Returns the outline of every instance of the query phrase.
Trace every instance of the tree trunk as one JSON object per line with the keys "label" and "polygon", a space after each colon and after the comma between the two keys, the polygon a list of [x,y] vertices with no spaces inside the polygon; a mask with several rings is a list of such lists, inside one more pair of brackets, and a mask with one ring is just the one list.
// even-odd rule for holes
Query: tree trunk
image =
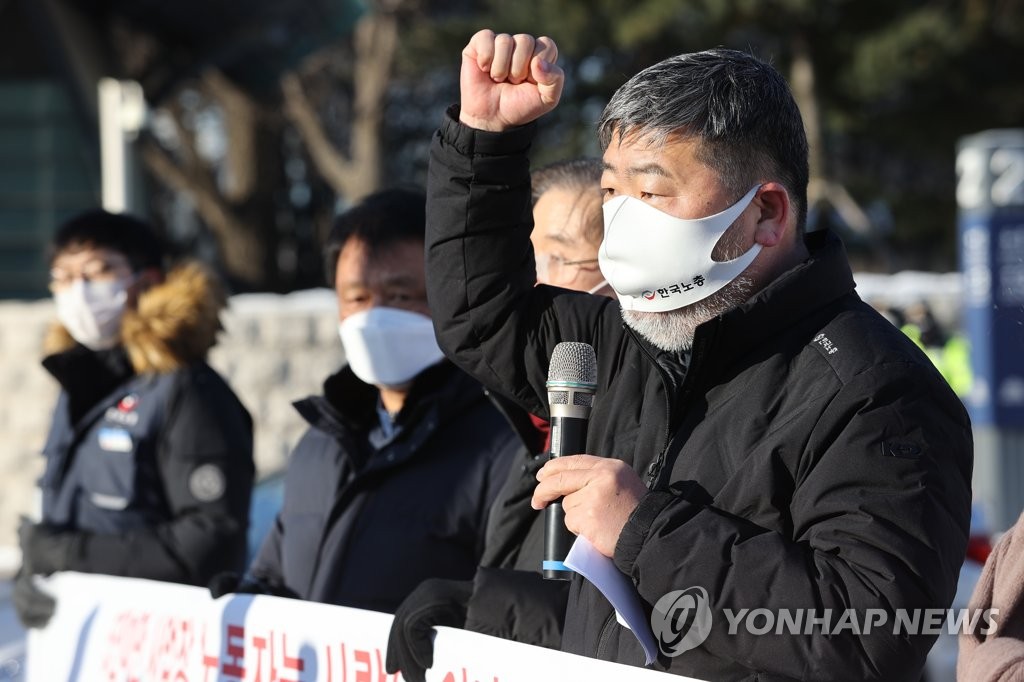
{"label": "tree trunk", "polygon": [[790,81],[794,97],[802,114],[809,147],[808,209],[824,203],[832,206],[849,229],[866,237],[879,246],[871,224],[871,220],[859,204],[841,183],[835,181],[826,168],[824,139],[815,83],[814,63],[806,39],[797,33],[791,44],[793,54]]}
{"label": "tree trunk", "polygon": [[794,98],[801,112],[809,147],[809,165],[808,208],[819,202],[824,196],[825,173],[824,164],[823,137],[821,129],[820,115],[815,90],[814,68],[807,43],[803,36],[797,35],[792,40],[792,60],[790,82]]}
{"label": "tree trunk", "polygon": [[359,20],[354,35],[354,61],[352,85],[354,95],[350,126],[350,144],[348,150],[340,150],[331,143],[325,131],[316,106],[305,94],[300,77],[293,72],[282,77],[282,90],[285,101],[285,112],[300,134],[319,173],[337,194],[351,201],[356,201],[379,188],[382,180],[383,150],[381,131],[386,98],[398,43],[398,17],[392,12],[370,11]]}
{"label": "tree trunk", "polygon": [[283,128],[282,119],[259,105],[220,74],[211,73],[204,76],[201,88],[206,97],[217,103],[223,113],[228,146],[219,183],[214,172],[198,153],[194,133],[184,120],[183,112],[174,103],[166,107],[177,125],[179,159],[175,158],[152,140],[143,146],[143,159],[156,178],[177,191],[187,194],[191,198],[200,217],[217,241],[221,259],[234,290],[279,290],[282,286],[277,259],[279,236],[276,222],[279,193],[284,185],[281,143]]}

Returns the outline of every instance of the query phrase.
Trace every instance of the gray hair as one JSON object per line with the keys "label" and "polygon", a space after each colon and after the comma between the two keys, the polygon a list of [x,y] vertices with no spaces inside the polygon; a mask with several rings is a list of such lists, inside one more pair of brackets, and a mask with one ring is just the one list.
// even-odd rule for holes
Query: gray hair
{"label": "gray hair", "polygon": [[616,132],[620,141],[636,134],[658,145],[675,133],[699,139],[697,158],[717,172],[728,189],[738,198],[758,183],[771,180],[782,182],[796,205],[799,231],[804,229],[807,211],[808,147],[801,115],[784,78],[775,68],[751,55],[735,50],[715,49],[670,57],[639,72],[617,90],[605,108],[598,129],[602,149],[607,148]]}
{"label": "gray hair", "polygon": [[[532,202],[534,206],[542,195],[552,189],[563,189],[578,192],[579,198],[590,193],[600,201],[600,183],[603,167],[601,159],[585,157],[558,161],[535,170],[531,172]],[[603,212],[598,208],[593,214],[584,216],[583,237],[592,244],[598,244],[602,241],[604,231]]]}

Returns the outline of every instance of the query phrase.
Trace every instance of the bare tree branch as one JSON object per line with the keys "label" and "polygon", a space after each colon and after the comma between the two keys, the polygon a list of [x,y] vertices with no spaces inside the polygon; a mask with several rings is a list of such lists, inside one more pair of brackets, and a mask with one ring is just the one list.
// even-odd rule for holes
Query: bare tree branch
{"label": "bare tree branch", "polygon": [[[354,37],[355,60],[352,77],[354,100],[351,120],[350,149],[346,152],[338,149],[331,143],[315,107],[306,94],[300,77],[295,73],[287,74],[280,80],[285,103],[285,114],[295,126],[303,140],[314,164],[321,175],[339,195],[355,201],[379,187],[383,167],[381,132],[386,95],[398,45],[398,19],[394,12],[373,11],[363,16],[357,24]],[[321,59],[318,63],[327,66]]]}
{"label": "bare tree branch", "polygon": [[228,137],[225,181],[222,191],[230,202],[239,203],[246,201],[256,189],[258,182],[257,151],[256,132],[259,124],[260,110],[259,105],[247,94],[217,70],[209,70],[203,73],[203,90],[219,104],[223,112]]}
{"label": "bare tree branch", "polygon": [[293,73],[286,73],[281,80],[286,115],[295,126],[303,140],[313,162],[321,176],[339,195],[347,195],[349,187],[353,182],[353,166],[330,141],[314,107],[307,97],[299,77]]}
{"label": "bare tree branch", "polygon": [[143,161],[158,180],[176,191],[187,194],[195,204],[196,210],[222,246],[221,250],[228,271],[242,280],[249,282],[259,282],[263,274],[262,253],[253,253],[255,249],[223,248],[227,244],[249,244],[253,240],[247,239],[248,227],[237,219],[231,206],[224,201],[207,175],[198,175],[190,173],[177,164],[159,145],[151,141],[145,141],[141,150]]}
{"label": "bare tree branch", "polygon": [[822,199],[828,202],[836,211],[844,223],[855,232],[873,238],[872,227],[872,220],[856,200],[841,183],[830,181],[825,183]]}
{"label": "bare tree branch", "polygon": [[170,102],[165,108],[174,124],[176,135],[178,139],[178,146],[177,150],[181,155],[184,166],[184,171],[196,182],[204,182],[213,188],[214,183],[211,171],[198,154],[194,130],[185,122],[184,110],[177,98],[172,98]]}

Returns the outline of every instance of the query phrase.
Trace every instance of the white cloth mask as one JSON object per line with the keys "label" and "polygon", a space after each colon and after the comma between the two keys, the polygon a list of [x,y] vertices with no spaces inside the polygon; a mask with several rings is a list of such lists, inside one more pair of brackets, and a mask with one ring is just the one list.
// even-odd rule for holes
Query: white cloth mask
{"label": "white cloth mask", "polygon": [[740,275],[760,252],[761,246],[756,244],[734,260],[717,262],[712,259],[712,253],[719,240],[751,202],[760,186],[756,186],[733,205],[719,213],[701,219],[680,219],[667,214],[638,199],[624,196],[611,199],[603,205],[605,232],[598,254],[600,270],[616,293],[623,309],[650,312],[664,312],[684,307],[712,295]]}
{"label": "white cloth mask", "polygon": [[120,327],[127,300],[131,277],[109,281],[88,281],[77,279],[67,288],[54,294],[57,318],[75,341],[93,350],[109,349],[117,345],[120,339]]}
{"label": "white cloth mask", "polygon": [[399,309],[384,307],[373,307],[368,310],[353,314],[339,324],[339,332],[349,365],[358,378],[369,384],[386,387],[399,387],[408,384],[423,370],[440,361],[444,356],[437,343],[431,319],[424,315]]}

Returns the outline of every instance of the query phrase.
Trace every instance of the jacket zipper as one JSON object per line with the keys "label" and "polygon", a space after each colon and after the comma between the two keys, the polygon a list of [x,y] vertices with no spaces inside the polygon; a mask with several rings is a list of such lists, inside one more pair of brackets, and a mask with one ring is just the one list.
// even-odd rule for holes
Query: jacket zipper
{"label": "jacket zipper", "polygon": [[613,606],[613,609],[606,619],[601,629],[598,642],[598,646],[596,656],[599,660],[604,660],[602,654],[603,654],[611,634],[612,630],[611,626],[616,622],[616,614]]}
{"label": "jacket zipper", "polygon": [[[665,398],[666,420],[663,441],[664,445],[656,459],[649,466],[646,473],[646,486],[651,490],[656,483],[663,467],[666,454],[671,444],[673,415],[671,395],[669,390],[665,390]],[[680,407],[684,406],[692,392],[693,379],[691,371],[704,356],[707,343],[702,343],[695,351],[691,359],[683,384],[680,388]],[[625,326],[626,330],[643,352],[650,360],[661,376],[663,385],[667,389],[672,386],[672,382],[665,371],[648,349],[637,337],[635,332],[629,327]],[[612,626],[616,621],[614,606],[601,628],[598,641],[597,658],[604,660],[602,656],[612,632]]]}
{"label": "jacket zipper", "polygon": [[663,440],[663,446],[661,451],[647,469],[645,479],[645,483],[648,489],[653,489],[659,475],[664,457],[671,439],[672,409],[670,391],[671,381],[666,372],[660,365],[644,343],[639,340],[632,328],[626,326],[627,331],[641,350],[649,359],[661,377],[664,389],[666,418]]}
{"label": "jacket zipper", "polygon": [[[665,458],[672,442],[672,427],[674,414],[670,394],[666,389],[665,398],[667,420],[665,426],[664,446],[655,461],[648,467],[646,484],[649,489],[653,489],[657,482],[665,463]],[[706,354],[706,350],[713,339],[709,338],[694,347],[682,386],[680,385],[678,409],[684,408],[693,392],[696,374]],[[667,388],[672,385],[670,378],[645,345],[637,339],[635,332],[627,326],[627,330],[645,355],[650,359],[662,377],[663,385]]]}

